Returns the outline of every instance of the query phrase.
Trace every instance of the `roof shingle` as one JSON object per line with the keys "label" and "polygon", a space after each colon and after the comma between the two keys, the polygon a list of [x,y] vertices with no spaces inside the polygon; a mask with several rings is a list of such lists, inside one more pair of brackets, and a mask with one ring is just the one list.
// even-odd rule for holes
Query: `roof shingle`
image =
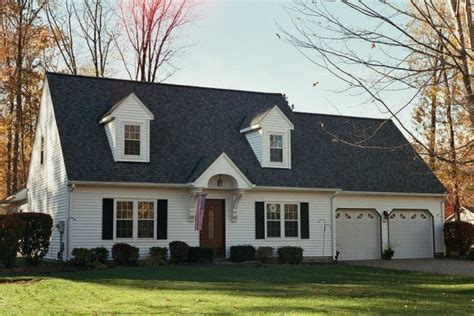
{"label": "roof shingle", "polygon": [[[292,112],[282,94],[254,92],[139,82],[48,73],[47,77],[57,122],[67,173],[69,180],[86,181],[162,183],[189,183],[195,179],[224,151],[254,184],[264,186],[327,188],[340,188],[344,190],[357,191],[422,193],[443,193],[445,189],[415,152],[392,121]],[[114,162],[103,126],[98,123],[101,116],[114,104],[133,91],[156,117],[150,124],[150,163]],[[278,106],[296,127],[292,132],[292,169],[261,168],[259,163],[245,137],[240,130],[247,117],[266,111],[274,105]],[[362,140],[366,140],[357,146],[353,144]]]}

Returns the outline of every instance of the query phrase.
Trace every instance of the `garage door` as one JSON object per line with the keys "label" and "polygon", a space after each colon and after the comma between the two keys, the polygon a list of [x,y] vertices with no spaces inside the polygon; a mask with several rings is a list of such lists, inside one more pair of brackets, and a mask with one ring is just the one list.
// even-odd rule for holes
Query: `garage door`
{"label": "garage door", "polygon": [[339,251],[339,260],[353,260],[376,259],[380,259],[381,255],[380,236],[380,217],[374,210],[338,210],[336,213],[336,250]]}
{"label": "garage door", "polygon": [[402,259],[407,258],[429,258],[433,257],[433,221],[432,217],[428,212],[424,211],[395,210],[390,213],[389,220],[389,241],[390,245],[394,250],[394,258]]}

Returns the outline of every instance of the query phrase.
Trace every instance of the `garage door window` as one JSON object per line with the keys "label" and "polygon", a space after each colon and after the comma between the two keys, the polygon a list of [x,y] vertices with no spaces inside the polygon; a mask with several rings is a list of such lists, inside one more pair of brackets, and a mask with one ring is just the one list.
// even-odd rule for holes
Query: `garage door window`
{"label": "garage door window", "polygon": [[288,238],[295,238],[299,237],[299,211],[298,204],[294,203],[266,203],[266,226],[267,238],[279,238],[283,237]]}

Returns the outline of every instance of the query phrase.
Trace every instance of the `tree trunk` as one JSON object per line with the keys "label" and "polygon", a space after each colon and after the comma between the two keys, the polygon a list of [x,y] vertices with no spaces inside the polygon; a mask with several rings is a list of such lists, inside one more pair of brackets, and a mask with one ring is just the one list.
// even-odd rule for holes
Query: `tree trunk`
{"label": "tree trunk", "polygon": [[430,148],[429,157],[429,165],[432,171],[435,171],[436,153],[436,133],[437,123],[436,119],[437,109],[437,99],[436,95],[433,95],[431,99],[431,109],[430,114],[431,116],[429,137],[429,150]]}

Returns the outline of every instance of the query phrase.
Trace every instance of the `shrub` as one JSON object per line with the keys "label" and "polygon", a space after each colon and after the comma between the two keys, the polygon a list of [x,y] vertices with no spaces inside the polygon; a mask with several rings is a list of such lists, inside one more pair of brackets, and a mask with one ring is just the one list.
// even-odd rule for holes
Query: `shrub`
{"label": "shrub", "polygon": [[213,262],[213,249],[208,247],[189,247],[188,261],[193,263],[204,262]]}
{"label": "shrub", "polygon": [[185,242],[179,241],[174,241],[169,244],[169,248],[170,252],[171,262],[175,264],[180,264],[184,263],[187,259],[189,254],[189,247]]}
{"label": "shrub", "polygon": [[167,261],[166,260],[168,256],[168,249],[165,247],[151,247],[149,250],[150,257],[154,257],[160,260],[165,261]]}
{"label": "shrub", "polygon": [[128,244],[124,243],[118,243],[113,245],[112,250],[112,256],[114,260],[114,262],[118,265],[136,265],[139,257],[139,249]]}
{"label": "shrub", "polygon": [[468,254],[470,250],[471,246],[473,242],[472,237],[472,232],[474,229],[472,224],[465,222],[447,222],[444,226],[444,237],[446,248],[447,254],[450,256],[463,256]]}
{"label": "shrub", "polygon": [[278,255],[279,261],[280,263],[289,264],[298,264],[302,263],[303,259],[303,249],[300,247],[289,246],[286,246],[278,248]]}
{"label": "shrub", "polygon": [[20,241],[20,252],[25,257],[27,262],[31,264],[38,264],[41,259],[45,256],[48,250],[50,242],[50,238],[52,233],[53,223],[52,217],[48,214],[42,213],[18,213],[19,218],[25,222],[25,228],[23,236]]}
{"label": "shrub", "polygon": [[15,262],[16,256],[19,250],[19,240],[23,235],[26,223],[18,217],[17,214],[9,214],[7,215],[0,215],[0,262],[7,268],[12,267]]}
{"label": "shrub", "polygon": [[165,247],[151,247],[149,250],[149,258],[147,258],[143,263],[147,266],[156,266],[165,265],[168,254],[168,249]]}
{"label": "shrub", "polygon": [[254,246],[249,245],[239,245],[235,246],[231,246],[230,249],[230,261],[234,262],[238,262],[251,261],[255,259],[255,255],[256,251]]}
{"label": "shrub", "polygon": [[271,247],[259,247],[256,252],[256,256],[255,254],[256,259],[262,263],[268,263],[271,259],[272,258],[274,249]]}
{"label": "shrub", "polygon": [[394,250],[390,247],[389,247],[385,249],[382,255],[382,259],[387,260],[391,260],[391,258],[392,258],[394,254]]}
{"label": "shrub", "polygon": [[104,264],[106,264],[107,261],[109,256],[109,251],[104,247],[95,247],[97,248],[92,248],[91,251],[92,261],[97,262]]}
{"label": "shrub", "polygon": [[73,260],[72,260],[75,265],[82,266],[90,266],[94,260],[93,259],[93,255],[92,250],[85,248],[74,248],[72,252],[73,257],[74,256]]}

